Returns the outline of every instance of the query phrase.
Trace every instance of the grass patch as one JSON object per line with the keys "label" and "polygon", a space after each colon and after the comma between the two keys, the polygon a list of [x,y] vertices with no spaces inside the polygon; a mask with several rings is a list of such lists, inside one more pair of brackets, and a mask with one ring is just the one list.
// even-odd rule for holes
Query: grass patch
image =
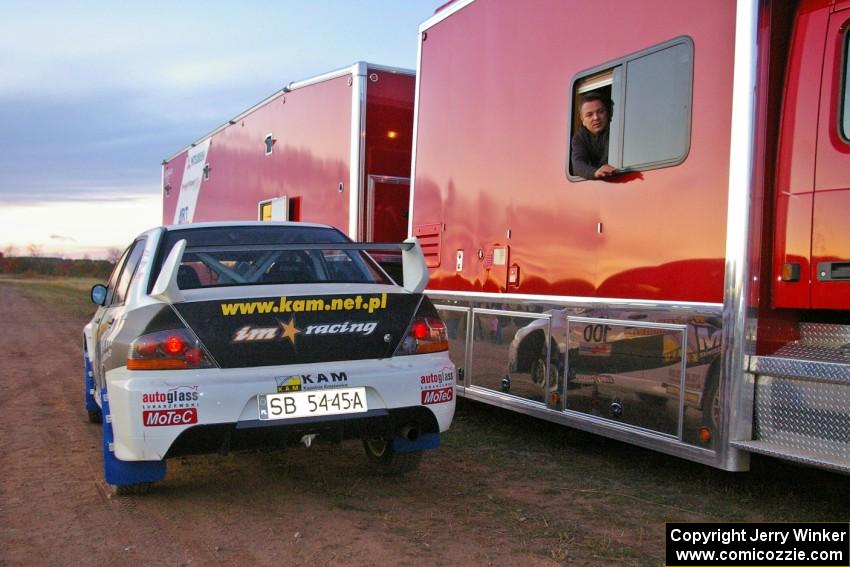
{"label": "grass patch", "polygon": [[0,275],[0,286],[7,285],[14,285],[29,299],[47,304],[62,314],[76,317],[87,318],[92,316],[96,309],[90,298],[90,288],[97,283],[103,283],[96,279],[87,278],[28,277]]}
{"label": "grass patch", "polygon": [[[443,447],[474,463],[471,468],[490,471],[486,502],[478,509],[511,525],[517,540],[559,562],[569,558],[616,565],[649,565],[662,563],[664,523],[670,521],[709,522],[742,522],[845,521],[850,504],[850,491],[846,491],[846,477],[820,470],[801,467],[765,457],[753,456],[751,472],[730,473],[494,407],[460,398],[455,423],[444,437]],[[537,518],[545,518],[543,527]]]}

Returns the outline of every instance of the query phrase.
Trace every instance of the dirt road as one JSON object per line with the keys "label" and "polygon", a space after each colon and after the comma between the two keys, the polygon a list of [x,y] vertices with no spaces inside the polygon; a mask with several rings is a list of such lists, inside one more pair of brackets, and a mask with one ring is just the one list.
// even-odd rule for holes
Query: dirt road
{"label": "dirt road", "polygon": [[[26,298],[16,286],[0,285],[3,313],[0,337],[7,353],[0,384],[0,429],[3,433],[0,462],[0,564],[7,565],[272,565],[501,564],[515,553],[504,546],[504,534],[470,525],[476,510],[447,510],[445,504],[459,471],[444,469],[451,457],[443,450],[427,456],[420,472],[397,480],[374,477],[366,470],[359,443],[314,447],[310,450],[197,457],[169,461],[167,479],[144,497],[114,497],[104,483],[100,450],[101,426],[87,423],[82,406],[81,327],[85,320]],[[523,564],[547,564],[547,559],[519,550],[516,559]]]}
{"label": "dirt road", "polygon": [[399,480],[376,477],[368,471],[358,442],[284,451],[170,459],[166,479],[143,497],[113,497],[102,479],[101,426],[88,423],[82,404],[81,327],[88,317],[56,306],[49,295],[37,299],[23,287],[0,282],[0,337],[6,357],[0,368],[0,566],[31,565],[659,565],[662,561],[664,521],[845,521],[850,504],[845,477],[758,460],[752,473],[733,475],[499,410],[461,401],[455,423],[440,449],[427,454],[419,471]]}

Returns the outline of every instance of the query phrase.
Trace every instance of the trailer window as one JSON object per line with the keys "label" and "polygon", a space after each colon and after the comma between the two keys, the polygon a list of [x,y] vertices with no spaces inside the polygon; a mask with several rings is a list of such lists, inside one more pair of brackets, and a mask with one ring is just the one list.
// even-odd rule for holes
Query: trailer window
{"label": "trailer window", "polygon": [[[684,36],[579,74],[573,79],[570,139],[570,152],[574,137],[581,127],[579,100],[584,93],[595,91],[611,102],[607,163],[621,171],[639,171],[675,165],[684,161],[689,149],[691,117],[693,64],[693,42]],[[579,180],[568,153],[567,170],[570,180]]]}

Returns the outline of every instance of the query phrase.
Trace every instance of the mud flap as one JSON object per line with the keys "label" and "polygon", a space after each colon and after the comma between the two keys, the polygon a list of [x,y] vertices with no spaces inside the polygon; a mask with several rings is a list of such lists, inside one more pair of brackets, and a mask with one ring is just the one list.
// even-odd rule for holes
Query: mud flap
{"label": "mud flap", "polygon": [[84,398],[86,411],[91,412],[99,411],[101,409],[94,396],[95,389],[91,364],[87,352],[84,352],[84,379],[85,389]]}
{"label": "mud flap", "polygon": [[114,437],[109,406],[108,393],[104,390],[101,395],[103,422],[103,448],[105,480],[108,484],[117,486],[156,482],[164,479],[166,471],[166,465],[164,460],[156,461],[123,461],[116,458],[114,454]]}
{"label": "mud flap", "polygon": [[440,445],[440,433],[424,433],[419,435],[415,441],[411,441],[399,436],[393,437],[393,448],[396,453],[412,453],[430,449],[437,449]]}

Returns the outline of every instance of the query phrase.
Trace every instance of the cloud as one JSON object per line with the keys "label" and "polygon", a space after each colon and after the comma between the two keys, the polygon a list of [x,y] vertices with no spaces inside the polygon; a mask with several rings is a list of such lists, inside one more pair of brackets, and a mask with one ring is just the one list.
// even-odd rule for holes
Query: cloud
{"label": "cloud", "polygon": [[76,239],[72,237],[65,236],[53,234],[49,236],[49,239],[54,240],[70,242],[76,242]]}

